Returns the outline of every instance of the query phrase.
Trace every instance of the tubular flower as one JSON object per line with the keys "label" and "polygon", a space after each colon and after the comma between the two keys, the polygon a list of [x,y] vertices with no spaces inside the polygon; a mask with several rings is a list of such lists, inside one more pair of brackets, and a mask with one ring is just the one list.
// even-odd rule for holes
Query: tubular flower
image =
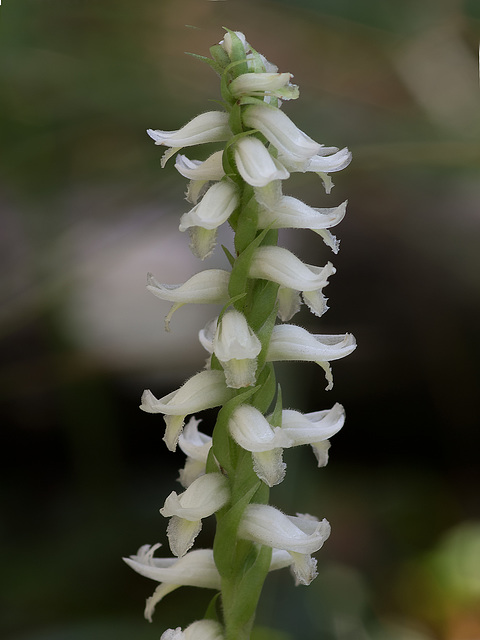
{"label": "tubular flower", "polygon": [[273,203],[271,208],[263,206],[259,210],[258,224],[261,229],[269,227],[275,229],[287,228],[298,229],[309,229],[321,236],[325,243],[332,249],[334,253],[338,253],[339,243],[336,239],[327,229],[338,224],[345,217],[347,201],[334,208],[314,208],[307,205],[298,199],[288,196],[281,196]]}
{"label": "tubular flower", "polygon": [[195,479],[204,474],[208,455],[212,445],[212,438],[198,430],[198,426],[201,421],[192,417],[185,426],[179,437],[178,444],[183,453],[187,456],[184,468],[179,471],[179,480],[183,487],[187,488]]}
{"label": "tubular flower", "polygon": [[248,325],[244,315],[238,311],[232,309],[227,311],[219,322],[215,319],[209,322],[205,328],[199,332],[199,340],[206,350],[215,355],[223,367],[227,386],[237,389],[255,384],[255,376],[257,365],[257,357],[262,349],[260,341]]}
{"label": "tubular flower", "polygon": [[263,187],[275,180],[280,180],[287,179],[290,175],[283,165],[271,155],[261,141],[256,138],[250,136],[239,139],[235,146],[235,160],[237,168],[240,174],[245,181],[252,186],[257,187]]}
{"label": "tubular flower", "polygon": [[299,91],[298,86],[290,84],[290,80],[293,76],[289,73],[263,73],[251,73],[243,74],[235,78],[229,85],[229,90],[234,97],[238,98],[244,95],[256,96],[271,95],[284,99],[296,99],[299,95]]}
{"label": "tubular flower", "polygon": [[176,158],[175,167],[180,174],[190,180],[187,190],[186,199],[193,204],[196,204],[200,196],[203,192],[210,181],[220,181],[225,175],[222,162],[223,151],[218,151],[209,156],[205,161],[191,160],[184,155],[178,154]]}
{"label": "tubular flower", "polygon": [[314,314],[320,316],[327,310],[326,300],[322,293],[323,288],[328,284],[328,277],[336,272],[330,261],[323,267],[305,264],[287,249],[275,246],[263,246],[255,250],[250,266],[248,275],[252,278],[260,278],[272,281],[282,285],[279,294],[279,317],[284,321],[289,320],[299,310],[300,304],[298,292],[302,292],[303,300]]}
{"label": "tubular flower", "polygon": [[211,254],[216,242],[217,227],[226,222],[238,205],[239,200],[236,186],[231,181],[222,181],[215,184],[208,189],[199,204],[181,217],[179,227],[180,231],[190,230],[192,239],[191,248],[194,255],[203,260]]}
{"label": "tubular flower", "polygon": [[184,283],[172,285],[162,284],[150,273],[147,276],[147,290],[157,297],[163,300],[169,301],[174,303],[165,319],[165,326],[168,331],[170,320],[174,312],[185,304],[189,303],[200,304],[224,303],[229,299],[228,288],[230,274],[226,271],[218,269],[212,269],[200,272],[194,275]]}
{"label": "tubular flower", "polygon": [[166,425],[164,440],[169,450],[175,451],[180,434],[183,428],[185,417],[190,414],[196,413],[202,410],[218,406],[229,400],[231,396],[231,392],[226,385],[223,372],[217,371],[202,371],[188,380],[177,390],[157,400],[150,390],[145,390],[142,396],[140,408],[147,413],[163,413]]}
{"label": "tubular flower", "polygon": [[183,556],[191,547],[202,526],[202,518],[210,516],[226,504],[230,498],[230,490],[227,478],[219,473],[211,473],[201,476],[194,480],[184,492],[179,495],[174,491],[168,496],[160,513],[165,517],[171,517],[166,531],[172,553],[177,556]]}
{"label": "tubular flower", "polygon": [[211,111],[198,115],[177,131],[168,131],[148,129],[147,133],[154,141],[156,145],[163,145],[177,150],[183,147],[201,144],[228,140],[232,134],[228,125],[228,114],[220,111]]}
{"label": "tubular flower", "polygon": [[273,506],[262,504],[249,504],[245,510],[238,531],[239,537],[265,545],[285,550],[289,552],[293,559],[292,567],[297,583],[308,585],[316,576],[316,560],[312,558],[311,554],[319,550],[330,535],[330,525],[325,519],[320,522],[314,517],[307,515],[287,516]]}
{"label": "tubular flower", "polygon": [[123,560],[138,573],[160,583],[151,597],[146,600],[145,616],[151,623],[153,613],[156,605],[165,595],[182,586],[193,586],[220,590],[221,580],[213,558],[213,551],[209,549],[201,549],[192,551],[179,558],[154,558],[154,553],[161,545],[157,544],[152,546],[146,544],[140,548],[137,554]]}
{"label": "tubular flower", "polygon": [[308,160],[314,156],[319,152],[321,145],[313,140],[303,132],[291,121],[289,117],[277,108],[266,105],[258,104],[260,105],[250,105],[246,107],[243,113],[243,121],[246,126],[259,130],[278,151],[280,156],[297,161]]}
{"label": "tubular flower", "polygon": [[192,622],[183,632],[180,626],[175,629],[167,629],[160,638],[160,640],[224,640],[222,626],[218,621],[207,619]]}
{"label": "tubular flower", "polygon": [[333,388],[333,378],[329,362],[345,357],[354,351],[356,347],[355,339],[352,334],[326,335],[311,334],[300,326],[288,324],[274,326],[271,339],[267,353],[267,361],[308,361],[315,362],[324,369],[327,381],[326,391]]}
{"label": "tubular flower", "polygon": [[278,484],[284,479],[286,466],[282,459],[282,450],[277,433],[258,409],[248,405],[240,405],[234,411],[229,421],[229,430],[234,440],[244,449],[252,453],[253,467],[258,477],[271,487]]}

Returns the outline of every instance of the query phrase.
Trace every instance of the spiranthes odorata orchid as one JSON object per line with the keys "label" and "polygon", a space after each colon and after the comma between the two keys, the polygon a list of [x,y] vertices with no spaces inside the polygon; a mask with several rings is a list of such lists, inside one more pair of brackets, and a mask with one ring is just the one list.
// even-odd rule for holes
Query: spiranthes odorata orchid
{"label": "spiranthes odorata orchid", "polygon": [[191,547],[202,526],[202,519],[215,513],[229,501],[230,497],[229,483],[226,477],[220,473],[211,473],[201,476],[192,482],[184,492],[179,495],[175,492],[171,492],[160,511],[163,516],[170,518],[167,530],[171,552],[177,556],[183,556]]}
{"label": "spiranthes odorata orchid", "polygon": [[[182,284],[166,285],[149,275],[146,288],[157,297],[173,303],[165,322],[166,329],[175,310],[186,304],[221,304],[218,316],[199,331],[199,340],[210,355],[204,370],[192,376],[177,390],[157,399],[149,389],[143,392],[141,407],[147,413],[162,414],[166,425],[164,440],[171,452],[178,446],[187,458],[178,478],[185,491],[169,493],[160,512],[168,519],[167,534],[173,558],[154,558],[158,545],[144,547],[126,561],[135,571],[160,583],[146,604],[145,615],[150,621],[156,605],[166,594],[183,585],[215,589],[216,593],[203,620],[164,631],[161,640],[249,640],[262,587],[269,571],[290,566],[298,583],[307,585],[317,576],[315,554],[330,535],[330,523],[309,515],[288,516],[269,504],[269,489],[286,480],[285,450],[301,445],[311,445],[320,468],[327,463],[331,437],[343,427],[346,413],[338,402],[330,409],[304,413],[283,407],[283,393],[276,383],[274,363],[280,361],[314,362],[324,368],[329,390],[333,384],[330,362],[349,355],[356,347],[352,334],[313,334],[296,325],[286,324],[304,303],[319,318],[328,309],[323,291],[335,269],[329,261],[323,267],[309,264],[278,244],[278,229],[310,229],[336,254],[340,244],[330,230],[344,218],[347,202],[330,206],[313,207],[283,192],[291,172],[318,173],[328,194],[333,186],[330,174],[346,167],[352,158],[349,150],[321,144],[305,133],[281,109],[282,101],[297,99],[300,93],[290,73],[282,72],[252,47],[242,33],[228,30],[223,39],[210,49],[211,58],[196,55],[219,75],[224,111],[210,111],[197,116],[175,131],[147,130],[156,144],[168,148],[161,160],[162,167],[176,154],[175,168],[188,182],[186,197],[193,208],[180,217],[179,228],[190,232],[192,253],[203,261],[214,250],[218,228],[228,224],[234,232],[233,245],[224,247],[226,268],[202,270]],[[213,549],[191,549],[202,526],[202,519],[215,514],[216,524]],[[225,143],[202,161],[178,153],[179,149],[207,143]],[[184,426],[187,416],[218,407],[215,425],[201,433],[195,416]]]}

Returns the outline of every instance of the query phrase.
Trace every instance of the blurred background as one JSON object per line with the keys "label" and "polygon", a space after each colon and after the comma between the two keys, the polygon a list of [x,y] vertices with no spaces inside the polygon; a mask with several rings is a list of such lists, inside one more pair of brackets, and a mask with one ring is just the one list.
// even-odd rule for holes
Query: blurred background
{"label": "blurred background", "polygon": [[[272,502],[287,512],[311,512],[332,523],[332,537],[318,555],[319,576],[310,587],[295,587],[287,570],[269,577],[258,617],[260,627],[274,627],[278,633],[257,632],[256,640],[478,640],[480,636],[479,362],[480,280],[480,133],[478,67],[479,0],[230,0],[215,2],[204,0],[4,0],[0,10],[0,265],[1,514],[0,635],[7,640],[154,640],[169,626],[185,625],[202,615],[213,592],[183,588],[165,598],[150,625],[142,617],[144,601],[156,584],[131,572],[120,560],[145,543],[166,542],[165,520],[157,513],[169,491],[181,489],[175,479],[183,456],[168,453],[162,441],[164,420],[138,411],[140,395],[148,387],[159,397],[173,390],[205,363],[195,334],[216,311],[205,307],[184,307],[173,317],[171,334],[165,334],[162,320],[170,307],[145,291],[145,273],[151,270],[161,282],[180,283],[201,268],[226,265],[221,249],[203,266],[189,254],[188,238],[178,232],[178,217],[187,210],[184,179],[170,165],[160,170],[161,152],[145,134],[145,128],[176,129],[200,112],[215,108],[220,89],[214,72],[184,52],[204,54],[223,37],[222,26],[243,31],[254,47],[296,78],[302,98],[284,107],[287,114],[317,142],[352,149],[354,160],[348,169],[333,176],[336,186],[328,197],[315,175],[296,175],[283,188],[314,206],[333,206],[349,198],[347,217],[335,231],[342,243],[328,290],[331,310],[320,320],[303,312],[294,319],[316,333],[354,332],[359,345],[353,356],[334,364],[335,388],[326,394],[323,374],[314,364],[278,366],[286,406],[309,412],[342,402],[348,411],[345,428],[333,439],[329,467],[319,470],[308,447],[286,452],[287,478],[272,491]],[[285,233],[281,240],[307,262],[321,265],[333,257],[313,233]],[[206,523],[200,544],[211,545],[211,529]],[[186,155],[203,159],[211,149],[198,148]],[[203,430],[212,429],[214,413],[203,416]],[[220,241],[232,242],[226,229]]]}

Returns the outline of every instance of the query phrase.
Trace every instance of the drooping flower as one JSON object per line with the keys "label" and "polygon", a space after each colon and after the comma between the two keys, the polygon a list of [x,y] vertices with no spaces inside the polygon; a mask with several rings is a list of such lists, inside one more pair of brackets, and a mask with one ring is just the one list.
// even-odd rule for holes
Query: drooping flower
{"label": "drooping flower", "polygon": [[232,394],[231,390],[226,386],[223,371],[209,370],[196,374],[188,380],[177,390],[159,399],[154,396],[150,390],[145,390],[142,396],[140,408],[144,411],[150,413],[164,413],[166,428],[164,440],[169,450],[175,451],[179,436],[183,428],[185,417],[203,410],[221,405],[230,399]]}
{"label": "drooping flower", "polygon": [[281,163],[272,156],[261,141],[254,137],[249,136],[240,138],[235,146],[235,160],[238,171],[244,180],[249,184],[255,187],[265,187],[270,181],[287,179],[290,174]]}
{"label": "drooping flower", "polygon": [[239,537],[258,543],[288,551],[293,559],[292,568],[297,582],[308,585],[316,576],[316,560],[310,555],[320,549],[330,534],[330,526],[327,520],[318,521],[314,516],[307,515],[287,516],[273,506],[262,504],[250,504],[246,507],[238,531]]}
{"label": "drooping flower", "polygon": [[209,322],[205,328],[199,332],[199,338],[202,345],[210,353],[214,353],[223,367],[227,386],[237,389],[255,384],[255,376],[257,365],[257,357],[261,350],[261,343],[246,321],[245,316],[237,310],[229,309],[219,322],[215,319]]}
{"label": "drooping flower", "polygon": [[215,620],[207,619],[192,622],[183,632],[180,626],[175,629],[167,629],[162,635],[160,640],[224,640],[223,629],[221,624]]}
{"label": "drooping flower", "polygon": [[183,232],[189,228],[192,242],[190,246],[194,255],[203,260],[211,254],[216,242],[217,228],[227,220],[239,204],[238,190],[233,182],[223,180],[211,186],[197,205],[187,213],[183,214],[180,220],[179,230]]}
{"label": "drooping flower", "polygon": [[290,119],[287,115],[278,109],[265,104],[260,104],[256,105],[250,105],[245,108],[243,112],[243,122],[248,127],[259,130],[278,151],[284,157],[299,161],[304,161],[310,159],[319,152],[321,145],[313,140],[297,127]]}
{"label": "drooping flower", "polygon": [[202,519],[213,514],[226,504],[230,498],[230,492],[228,479],[220,473],[211,473],[201,476],[192,482],[184,492],[179,495],[173,491],[167,498],[160,512],[164,517],[169,517],[170,519],[167,529],[167,534],[172,553],[177,556],[183,556],[189,550],[202,527]]}
{"label": "drooping flower", "polygon": [[212,445],[212,438],[198,430],[198,426],[201,421],[192,416],[189,421],[185,426],[179,437],[178,444],[183,453],[187,456],[184,468],[179,471],[179,480],[183,487],[187,488],[194,480],[205,473],[207,458]]}
{"label": "drooping flower", "polygon": [[356,341],[352,334],[329,335],[311,334],[303,328],[295,325],[285,324],[275,326],[273,330],[267,353],[267,361],[273,362],[278,361],[301,361],[314,362],[323,368],[328,383],[326,389],[330,390],[333,386],[333,378],[329,362],[345,357],[354,351],[356,347]]}
{"label": "drooping flower", "polygon": [[278,298],[279,306],[278,316],[284,321],[289,320],[299,310],[300,304],[299,292],[302,292],[303,300],[314,314],[320,316],[327,310],[326,300],[322,293],[323,288],[327,285],[329,276],[335,273],[335,267],[329,262],[323,267],[305,264],[287,249],[276,246],[261,246],[254,251],[249,270],[249,276],[253,278],[260,278],[272,281],[281,285]]}
{"label": "drooping flower", "polygon": [[172,316],[175,311],[185,304],[189,303],[200,304],[225,303],[229,299],[228,288],[230,272],[218,269],[210,269],[195,274],[183,284],[161,284],[150,272],[147,276],[147,288],[152,294],[161,299],[174,303],[165,319],[165,326],[168,331],[169,323]]}

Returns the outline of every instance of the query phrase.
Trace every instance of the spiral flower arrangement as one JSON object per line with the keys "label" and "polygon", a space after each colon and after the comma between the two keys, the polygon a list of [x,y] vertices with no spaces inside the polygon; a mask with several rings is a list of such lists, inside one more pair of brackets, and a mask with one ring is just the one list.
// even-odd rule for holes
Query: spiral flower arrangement
{"label": "spiral flower arrangement", "polygon": [[[168,593],[184,585],[207,588],[217,591],[204,617],[185,628],[167,629],[160,640],[245,640],[250,637],[258,601],[267,572],[290,566],[297,584],[308,585],[317,576],[315,554],[330,535],[330,523],[308,514],[286,515],[269,503],[270,488],[282,482],[286,473],[283,449],[310,444],[320,467],[327,465],[330,438],[342,428],[346,414],[338,402],[330,409],[307,413],[283,408],[281,391],[275,380],[275,361],[314,361],[324,370],[328,390],[334,385],[329,362],[350,355],[357,345],[351,334],[332,335],[314,334],[289,322],[304,303],[314,315],[321,316],[327,309],[323,290],[335,269],[330,262],[323,266],[308,265],[287,249],[277,245],[279,229],[312,229],[335,254],[340,244],[330,231],[345,216],[346,202],[331,208],[315,208],[283,193],[282,185],[292,172],[310,172],[319,175],[328,194],[333,186],[330,174],[346,167],[352,158],[349,150],[322,146],[299,129],[281,109],[282,101],[298,98],[299,91],[290,73],[281,73],[246,41],[244,34],[227,30],[223,40],[210,49],[211,58],[195,56],[207,62],[220,77],[224,110],[203,112],[177,131],[147,130],[155,144],[166,147],[161,166],[174,156],[176,171],[189,180],[186,196],[192,208],[181,216],[179,230],[189,232],[193,254],[204,261],[215,249],[218,226],[228,222],[234,233],[234,250],[224,249],[229,269],[204,269],[180,285],[162,284],[150,273],[146,287],[154,295],[173,304],[165,322],[168,329],[173,313],[185,304],[222,304],[221,313],[199,332],[199,340],[209,355],[206,367],[186,381],[180,388],[159,399],[148,389],[142,395],[141,409],[148,413],[163,414],[166,426],[164,440],[170,452],[179,447],[187,457],[179,478],[184,491],[170,493],[159,513],[168,519],[167,534],[173,557],[161,558],[154,556],[160,545],[146,545],[125,561],[137,572],[159,583],[146,605],[145,615],[150,621],[155,607]],[[204,519],[215,514],[216,530],[212,549],[192,549]],[[224,147],[200,162],[181,154],[182,148],[206,143],[224,143]],[[211,436],[201,432],[194,414],[212,407],[220,407]]]}

